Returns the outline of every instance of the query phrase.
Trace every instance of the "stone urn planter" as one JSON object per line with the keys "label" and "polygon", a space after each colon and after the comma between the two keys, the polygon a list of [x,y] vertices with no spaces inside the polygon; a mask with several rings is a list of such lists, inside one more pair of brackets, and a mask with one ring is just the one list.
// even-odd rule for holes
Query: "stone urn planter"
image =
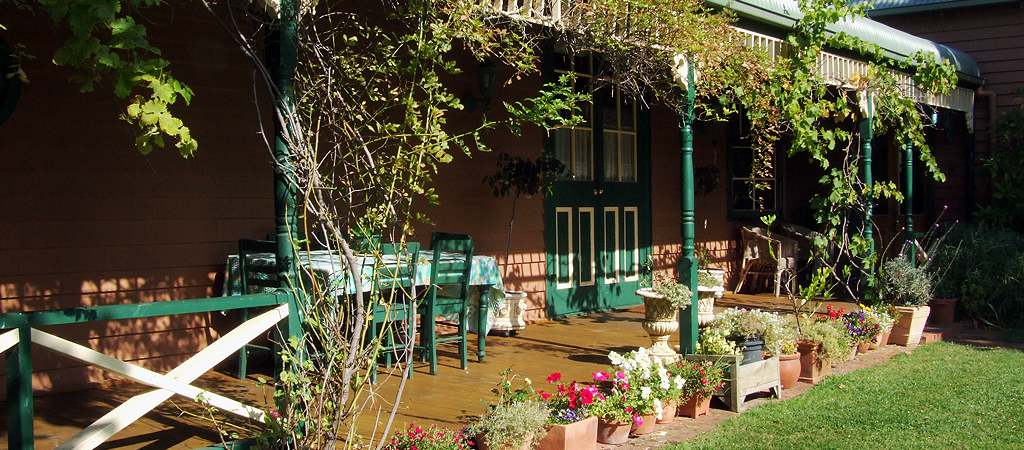
{"label": "stone urn planter", "polygon": [[714,306],[716,298],[721,298],[724,288],[720,287],[716,287],[698,286],[698,321],[699,325],[703,325],[714,319]]}
{"label": "stone urn planter", "polygon": [[801,356],[798,352],[790,355],[780,355],[779,357],[780,379],[783,389],[791,389],[795,387],[799,379],[801,371]]}
{"label": "stone urn planter", "polygon": [[513,335],[526,328],[525,313],[527,309],[527,293],[523,291],[504,291],[504,301],[496,308],[492,308],[493,312],[488,317],[491,332],[507,336]]}
{"label": "stone urn planter", "polygon": [[652,343],[649,349],[652,354],[665,360],[672,360],[678,356],[669,344],[669,338],[679,329],[678,311],[672,303],[663,296],[656,293],[651,288],[641,288],[635,292],[643,299],[645,318],[641,325],[648,334]]}
{"label": "stone urn planter", "polygon": [[598,419],[595,417],[590,417],[583,420],[570,424],[562,425],[556,424],[549,427],[546,434],[540,441],[537,448],[539,450],[595,450],[597,445],[598,431]]}
{"label": "stone urn planter", "polygon": [[598,443],[614,445],[622,444],[628,441],[631,428],[631,424],[614,422],[607,421],[603,419],[599,419],[598,424],[597,439]]}
{"label": "stone urn planter", "polygon": [[888,343],[903,346],[913,347],[918,345],[930,312],[930,307],[926,306],[907,307],[897,306],[895,309],[900,312],[900,316],[894,325],[891,331]]}
{"label": "stone urn planter", "polygon": [[715,298],[722,298],[724,294],[725,271],[720,269],[706,268],[704,269],[699,269],[699,273],[704,273],[709,275],[716,280],[716,284],[712,288],[717,288],[715,291]]}
{"label": "stone urn planter", "polygon": [[798,351],[800,355],[801,367],[799,381],[815,384],[819,383],[821,380],[832,373],[832,367],[829,361],[824,359],[820,356],[822,352],[821,343],[813,341],[802,340],[798,342]]}
{"label": "stone urn planter", "polygon": [[928,317],[927,325],[939,327],[947,327],[955,323],[955,316],[958,299],[954,298],[934,298],[929,304],[931,311]]}
{"label": "stone urn planter", "polygon": [[683,417],[690,417],[695,419],[699,416],[709,414],[711,397],[691,397],[678,406],[677,415]]}
{"label": "stone urn planter", "polygon": [[631,434],[638,436],[644,435],[652,433],[655,429],[657,421],[657,418],[655,414],[651,414],[642,416],[642,421],[639,426],[634,422],[631,428]]}

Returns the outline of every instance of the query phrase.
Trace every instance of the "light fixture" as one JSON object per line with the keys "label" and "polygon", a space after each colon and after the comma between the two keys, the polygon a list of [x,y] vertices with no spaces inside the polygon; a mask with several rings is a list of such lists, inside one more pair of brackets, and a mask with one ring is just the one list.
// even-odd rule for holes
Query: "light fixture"
{"label": "light fixture", "polygon": [[466,109],[470,111],[475,110],[481,104],[484,111],[488,109],[493,96],[497,68],[493,61],[487,60],[478,65],[477,70],[477,78],[479,96],[472,94],[467,94],[466,105]]}

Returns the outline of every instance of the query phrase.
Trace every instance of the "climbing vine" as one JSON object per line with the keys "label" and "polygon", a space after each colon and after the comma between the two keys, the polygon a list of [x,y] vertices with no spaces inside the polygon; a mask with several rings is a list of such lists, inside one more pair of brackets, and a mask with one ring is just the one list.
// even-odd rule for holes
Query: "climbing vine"
{"label": "climbing vine", "polygon": [[108,88],[125,105],[120,118],[137,129],[134,145],[141,153],[146,154],[158,148],[172,146],[184,157],[193,156],[199,145],[184,122],[171,108],[180,101],[187,105],[194,95],[190,88],[171,73],[168,60],[161,56],[161,51],[150,43],[146,27],[134,18],[142,9],[159,6],[162,0],[12,0],[12,6],[43,12],[68,33],[60,47],[53,54],[52,61],[56,64],[74,69],[74,78],[83,92],[91,92],[99,88]]}

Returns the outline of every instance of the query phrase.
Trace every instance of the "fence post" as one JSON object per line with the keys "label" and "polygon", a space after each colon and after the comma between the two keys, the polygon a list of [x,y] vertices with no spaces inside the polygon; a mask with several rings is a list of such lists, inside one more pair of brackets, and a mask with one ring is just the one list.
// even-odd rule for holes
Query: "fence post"
{"label": "fence post", "polygon": [[6,388],[8,408],[8,448],[15,449],[30,450],[34,449],[32,372],[31,355],[31,329],[29,325],[21,325],[18,329],[19,339],[18,343],[6,353]]}

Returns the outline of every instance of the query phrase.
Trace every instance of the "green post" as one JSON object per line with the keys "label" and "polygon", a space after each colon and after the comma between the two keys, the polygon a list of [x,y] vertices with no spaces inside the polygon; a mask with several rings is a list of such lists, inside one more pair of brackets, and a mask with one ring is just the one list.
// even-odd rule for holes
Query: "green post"
{"label": "green post", "polygon": [[7,425],[8,429],[8,449],[25,449],[30,450],[34,448],[32,371],[31,354],[31,328],[27,325],[22,325],[18,328],[19,342],[6,353],[6,390],[8,409]]}
{"label": "green post", "polygon": [[872,121],[873,111],[872,98],[869,92],[866,95],[866,112],[862,112],[863,116],[860,121],[859,126],[861,136],[863,181],[868,188],[868,192],[865,201],[864,225],[865,227],[863,234],[870,244],[870,251],[869,258],[873,258],[874,254],[873,221],[873,197],[872,154],[873,126]]}
{"label": "green post", "polygon": [[907,247],[907,256],[911,264],[915,265],[916,245],[913,223],[913,172],[914,148],[912,143],[906,143],[904,148],[903,188],[904,230]]}
{"label": "green post", "polygon": [[692,306],[679,310],[680,334],[680,344],[679,351],[682,355],[695,353],[698,336],[697,279],[697,263],[695,252],[694,168],[693,163],[693,112],[695,99],[694,72],[692,61],[688,63],[686,91],[683,97],[682,112],[680,116],[681,150],[681,228],[683,251],[683,256],[680,262],[679,272],[681,281],[689,287],[692,294]]}
{"label": "green post", "polygon": [[273,65],[274,83],[278,94],[277,105],[278,116],[275,122],[274,153],[275,163],[274,172],[275,228],[277,248],[276,257],[279,264],[281,287],[293,291],[293,300],[289,302],[290,310],[287,333],[291,337],[301,337],[302,331],[299,316],[298,282],[294,246],[297,236],[296,194],[291,151],[285,138],[290,132],[286,123],[282,123],[280,117],[287,117],[293,112],[294,76],[297,57],[297,7],[296,0],[280,0],[280,19],[276,31],[277,39],[269,47],[274,53],[270,59]]}

